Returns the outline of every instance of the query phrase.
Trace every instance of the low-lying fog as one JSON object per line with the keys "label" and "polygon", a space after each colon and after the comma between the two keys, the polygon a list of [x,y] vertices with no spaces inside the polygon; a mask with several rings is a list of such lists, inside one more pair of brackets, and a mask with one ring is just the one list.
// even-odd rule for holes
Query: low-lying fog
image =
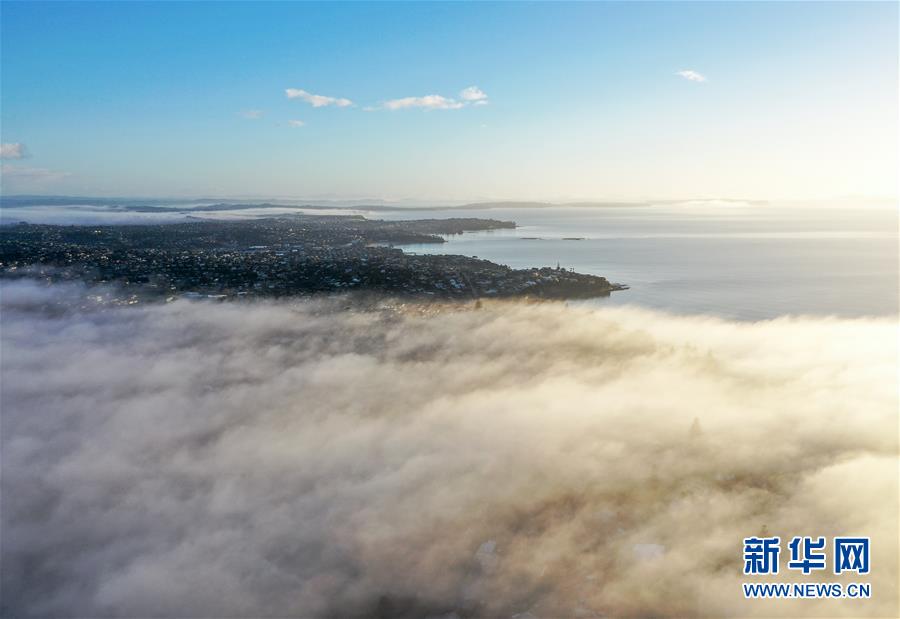
{"label": "low-lying fog", "polygon": [[[2,284],[3,615],[219,617],[480,616],[494,617],[897,616],[898,544],[897,326],[894,320],[780,319],[756,324],[673,316],[631,308],[575,309],[561,304],[486,303],[483,307],[410,306],[361,311],[346,299],[286,303],[224,304],[180,301],[166,305],[108,309],[77,285],[46,287],[21,280]],[[742,538],[765,531],[773,535],[871,535],[872,574],[843,580],[872,582],[872,600],[743,600]],[[805,579],[783,569],[777,580]],[[813,573],[810,582],[836,578]]]}

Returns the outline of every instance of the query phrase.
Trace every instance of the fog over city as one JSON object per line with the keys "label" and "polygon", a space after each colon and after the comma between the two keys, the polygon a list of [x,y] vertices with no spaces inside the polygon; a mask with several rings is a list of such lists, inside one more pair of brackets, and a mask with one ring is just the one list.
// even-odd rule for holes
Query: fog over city
{"label": "fog over city", "polygon": [[[380,301],[375,305],[347,297],[271,302],[222,303],[185,301],[114,308],[103,302],[106,289],[73,284],[46,286],[23,280],[2,282],[3,616],[233,616],[583,617],[796,616],[799,605],[807,616],[896,616],[898,471],[895,320],[786,317],[760,322],[732,322],[710,317],[682,317],[633,308],[586,308],[558,303],[492,302],[450,306]],[[742,538],[765,532],[770,535],[872,536],[872,600],[742,600]],[[805,579],[787,571],[778,580]]]}

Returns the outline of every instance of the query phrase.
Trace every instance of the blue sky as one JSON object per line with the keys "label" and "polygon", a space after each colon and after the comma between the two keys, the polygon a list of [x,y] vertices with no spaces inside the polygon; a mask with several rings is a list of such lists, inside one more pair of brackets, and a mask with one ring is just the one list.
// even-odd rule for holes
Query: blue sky
{"label": "blue sky", "polygon": [[[897,3],[783,3],[452,3],[5,3],[2,10],[2,122],[3,192],[150,196],[239,195],[444,200],[495,199],[677,199],[724,197],[794,199],[855,195],[894,196],[897,190]],[[288,89],[353,102],[342,106],[298,96],[287,97]]]}

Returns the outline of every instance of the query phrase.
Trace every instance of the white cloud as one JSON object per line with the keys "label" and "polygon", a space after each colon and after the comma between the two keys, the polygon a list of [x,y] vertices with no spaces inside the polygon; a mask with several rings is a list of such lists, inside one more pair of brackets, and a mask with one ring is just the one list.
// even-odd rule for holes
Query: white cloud
{"label": "white cloud", "polygon": [[260,119],[263,115],[263,110],[244,110],[240,112],[239,111],[239,115],[247,119]]}
{"label": "white cloud", "polygon": [[24,143],[2,143],[0,146],[0,159],[21,159],[27,156],[27,152]]}
{"label": "white cloud", "polygon": [[340,98],[313,94],[301,89],[289,88],[285,90],[286,96],[290,99],[300,99],[310,104],[314,107],[321,107],[333,105],[337,107],[347,107],[353,105],[352,101],[346,98]]}
{"label": "white cloud", "polygon": [[293,119],[287,121],[289,126],[293,128],[297,128],[305,126],[305,122],[301,120],[293,120]]}
{"label": "white cloud", "polygon": [[676,76],[677,75],[687,80],[695,82],[706,82],[707,78],[703,75],[695,71],[691,70],[681,70],[676,72]]}
{"label": "white cloud", "polygon": [[481,89],[476,86],[471,86],[460,91],[460,98],[465,101],[472,102],[477,102],[486,101],[488,97]]}
{"label": "white cloud", "polygon": [[[459,99],[436,94],[398,98],[389,100],[377,106],[366,106],[361,109],[367,112],[375,111],[379,109],[396,110],[412,108],[437,109],[445,110],[452,109],[459,109],[471,105],[485,105],[489,101],[486,93],[476,86],[470,86],[459,92]],[[300,99],[315,107],[323,107],[332,105],[338,107],[348,107],[354,105],[350,99],[313,94],[301,89],[289,88],[284,91],[289,99]]]}
{"label": "white cloud", "polygon": [[476,86],[470,86],[459,93],[459,100],[434,94],[418,97],[408,97],[390,100],[383,104],[384,109],[393,110],[412,108],[441,109],[460,109],[469,105],[486,105],[488,96]]}
{"label": "white cloud", "polygon": [[438,95],[427,95],[420,97],[408,97],[390,100],[384,103],[384,108],[391,110],[395,110],[409,108],[446,109],[457,109],[461,108],[466,104]]}

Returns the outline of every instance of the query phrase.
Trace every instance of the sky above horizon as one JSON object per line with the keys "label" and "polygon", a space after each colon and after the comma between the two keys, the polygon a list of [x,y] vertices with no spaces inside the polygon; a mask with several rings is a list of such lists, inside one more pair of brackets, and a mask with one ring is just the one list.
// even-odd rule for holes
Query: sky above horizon
{"label": "sky above horizon", "polygon": [[117,196],[258,196],[332,199],[445,200],[823,199],[853,196],[896,197],[898,158],[898,3],[393,3],[26,3],[0,2],[0,133],[2,137],[3,193]]}

